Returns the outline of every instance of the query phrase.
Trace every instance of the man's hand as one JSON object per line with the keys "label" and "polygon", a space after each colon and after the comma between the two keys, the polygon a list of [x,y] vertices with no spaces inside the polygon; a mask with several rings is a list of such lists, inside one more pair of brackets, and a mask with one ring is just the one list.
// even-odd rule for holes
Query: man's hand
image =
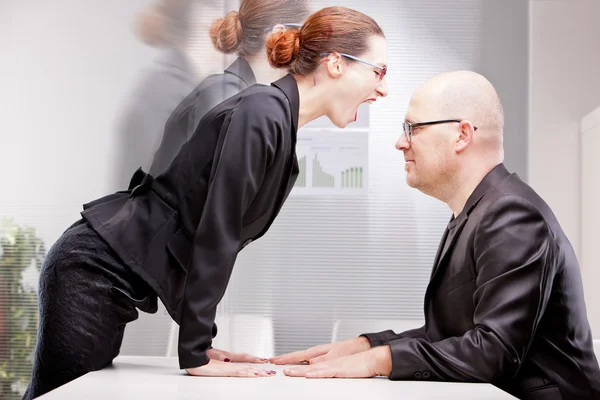
{"label": "man's hand", "polygon": [[261,377],[268,377],[277,375],[275,371],[252,367],[247,365],[239,364],[234,364],[229,362],[219,361],[211,359],[208,364],[198,367],[185,369],[189,374],[194,376],[217,377],[248,377],[252,378]]}
{"label": "man's hand", "polygon": [[303,362],[308,362],[311,364],[319,363],[369,350],[371,347],[369,340],[363,336],[345,341],[320,345],[308,349],[271,358],[269,361],[274,364],[279,365],[295,364]]}
{"label": "man's hand", "polygon": [[249,354],[241,353],[232,353],[222,350],[211,348],[206,352],[208,356],[211,360],[216,360],[218,361],[231,362],[250,363],[263,364],[268,362],[269,360],[265,358],[260,358]]}
{"label": "man's hand", "polygon": [[368,378],[378,376],[389,376],[391,372],[392,366],[391,351],[389,346],[380,346],[370,350],[356,354],[339,358],[332,360],[311,365],[291,367],[284,370],[285,375],[293,377],[320,378]]}

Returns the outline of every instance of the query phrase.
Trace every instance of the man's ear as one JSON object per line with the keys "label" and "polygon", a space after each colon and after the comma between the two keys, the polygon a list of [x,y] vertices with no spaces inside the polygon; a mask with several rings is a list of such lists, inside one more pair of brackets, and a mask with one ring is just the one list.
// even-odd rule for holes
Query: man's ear
{"label": "man's ear", "polygon": [[332,78],[338,78],[342,76],[344,72],[344,64],[342,61],[342,56],[338,53],[334,52],[334,53],[329,54],[327,59],[326,64],[328,75]]}
{"label": "man's ear", "polygon": [[472,141],[475,130],[474,126],[470,121],[466,120],[462,120],[459,124],[459,135],[457,138],[455,145],[455,150],[458,154],[463,151],[469,147]]}

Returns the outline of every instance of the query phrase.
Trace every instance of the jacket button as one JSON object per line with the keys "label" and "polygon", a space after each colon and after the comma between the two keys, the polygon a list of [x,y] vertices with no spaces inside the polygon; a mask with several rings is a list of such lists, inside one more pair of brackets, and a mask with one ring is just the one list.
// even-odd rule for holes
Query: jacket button
{"label": "jacket button", "polygon": [[421,372],[416,372],[415,371],[414,376],[416,379],[421,379],[422,375]]}
{"label": "jacket button", "polygon": [[429,379],[430,377],[430,372],[426,371],[424,372],[423,372],[422,376],[424,377],[422,378]]}

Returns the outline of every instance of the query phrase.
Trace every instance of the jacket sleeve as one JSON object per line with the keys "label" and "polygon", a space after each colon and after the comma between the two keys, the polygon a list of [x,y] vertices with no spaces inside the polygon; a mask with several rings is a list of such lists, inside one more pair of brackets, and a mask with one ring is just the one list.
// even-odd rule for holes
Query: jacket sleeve
{"label": "jacket sleeve", "polygon": [[220,136],[223,145],[217,148],[210,183],[201,217],[194,236],[192,253],[188,267],[184,294],[182,302],[178,354],[181,369],[201,366],[209,362],[206,352],[211,346],[216,308],[225,291],[237,255],[242,246],[241,237],[244,215],[259,190],[264,177],[276,154],[278,139],[285,128],[278,118],[282,104],[269,104],[269,98],[256,100],[247,96],[232,110],[222,126]]}
{"label": "jacket sleeve", "polygon": [[359,336],[366,337],[369,341],[372,347],[374,347],[388,344],[390,341],[403,338],[427,338],[425,326],[422,327],[402,332],[397,334],[392,330],[388,330],[376,333],[366,333]]}
{"label": "jacket sleeve", "polygon": [[497,378],[514,376],[525,358],[549,299],[555,271],[553,236],[539,210],[525,199],[514,196],[505,196],[492,203],[476,229],[473,249],[475,260],[476,276],[474,297],[475,311],[473,316],[474,328],[459,337],[452,337],[436,342],[430,342],[423,338],[403,338],[389,342],[392,356],[392,371],[389,379],[411,379],[418,376],[437,380],[493,382]]}

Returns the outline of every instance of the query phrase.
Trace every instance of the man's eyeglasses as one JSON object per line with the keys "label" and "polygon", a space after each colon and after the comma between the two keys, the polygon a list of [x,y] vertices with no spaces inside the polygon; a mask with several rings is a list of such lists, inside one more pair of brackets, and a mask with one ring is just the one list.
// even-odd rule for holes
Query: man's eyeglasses
{"label": "man's eyeglasses", "polygon": [[[369,62],[348,54],[343,53],[339,53],[341,56],[357,61],[375,68],[379,69],[378,77],[379,81],[382,81],[385,76],[387,72],[387,67],[383,67]],[[323,53],[319,56],[323,57],[327,56],[332,53]]]}
{"label": "man's eyeglasses", "polygon": [[[408,142],[411,142],[411,138],[413,134],[413,129],[418,127],[438,124],[451,123],[459,123],[463,120],[452,119],[447,120],[440,120],[425,122],[415,123],[411,123],[405,120],[402,125],[404,133]],[[474,126],[474,130],[477,130],[478,128]]]}

